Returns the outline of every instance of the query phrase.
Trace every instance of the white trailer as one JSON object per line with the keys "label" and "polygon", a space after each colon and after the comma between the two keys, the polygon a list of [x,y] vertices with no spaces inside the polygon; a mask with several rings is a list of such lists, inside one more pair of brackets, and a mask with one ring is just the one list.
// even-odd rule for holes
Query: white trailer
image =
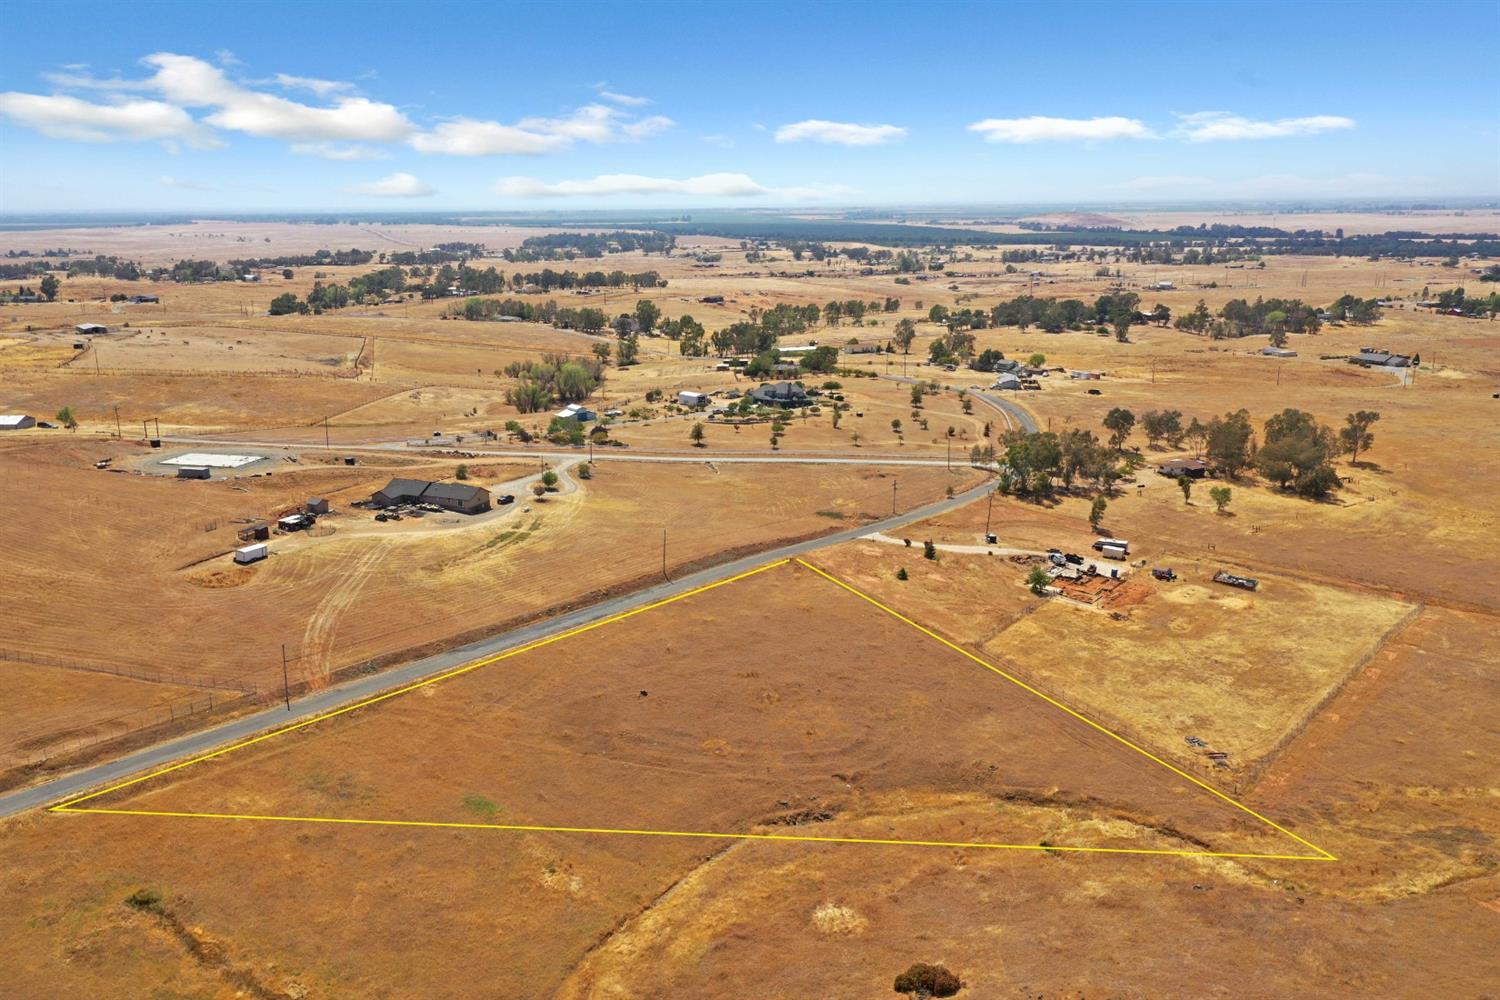
{"label": "white trailer", "polygon": [[707,405],[709,401],[709,396],[705,393],[687,390],[677,392],[677,402],[681,405],[691,407],[702,407]]}
{"label": "white trailer", "polygon": [[1128,554],[1126,549],[1120,546],[1114,545],[1104,545],[1099,549],[1103,558],[1123,561],[1127,559]]}
{"label": "white trailer", "polygon": [[1092,547],[1097,551],[1102,551],[1107,547],[1112,547],[1117,548],[1128,554],[1130,544],[1127,540],[1111,538],[1103,538],[1094,540]]}
{"label": "white trailer", "polygon": [[256,562],[267,558],[269,553],[268,545],[264,543],[257,543],[236,549],[234,553],[234,562],[242,565]]}

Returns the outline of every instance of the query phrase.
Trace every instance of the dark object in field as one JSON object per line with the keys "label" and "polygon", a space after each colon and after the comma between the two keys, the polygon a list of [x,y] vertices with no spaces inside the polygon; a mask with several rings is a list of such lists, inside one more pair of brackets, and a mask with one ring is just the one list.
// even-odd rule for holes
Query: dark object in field
{"label": "dark object in field", "polygon": [[1223,571],[1214,573],[1213,581],[1251,591],[1257,590],[1259,580],[1240,576]]}

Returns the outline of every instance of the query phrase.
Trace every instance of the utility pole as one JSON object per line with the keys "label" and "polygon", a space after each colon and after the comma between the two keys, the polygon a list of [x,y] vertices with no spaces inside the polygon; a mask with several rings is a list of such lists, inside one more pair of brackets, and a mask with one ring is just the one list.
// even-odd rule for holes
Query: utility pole
{"label": "utility pole", "polygon": [[117,439],[122,439],[123,436],[118,405],[117,404],[114,408],[117,424]]}
{"label": "utility pole", "polygon": [[291,711],[289,692],[289,679],[287,655],[285,643],[282,643],[281,648],[283,666],[284,688],[284,698],[286,707],[289,712]]}
{"label": "utility pole", "polygon": [[662,574],[665,579],[670,580],[667,571],[667,529],[663,525],[662,534]]}
{"label": "utility pole", "polygon": [[325,427],[325,449],[331,450],[331,446],[329,434],[329,418],[325,415],[324,421]]}
{"label": "utility pole", "polygon": [[96,344],[92,345],[96,362],[96,375],[100,374],[100,366],[99,349]]}
{"label": "utility pole", "polygon": [[149,421],[143,419],[143,439],[150,439],[149,425]]}
{"label": "utility pole", "polygon": [[993,502],[993,498],[996,491],[992,489],[988,491],[988,501],[985,532],[986,543],[988,543],[990,538],[990,531]]}
{"label": "utility pole", "polygon": [[892,516],[895,516],[897,512],[897,495],[898,481],[893,479],[892,488]]}

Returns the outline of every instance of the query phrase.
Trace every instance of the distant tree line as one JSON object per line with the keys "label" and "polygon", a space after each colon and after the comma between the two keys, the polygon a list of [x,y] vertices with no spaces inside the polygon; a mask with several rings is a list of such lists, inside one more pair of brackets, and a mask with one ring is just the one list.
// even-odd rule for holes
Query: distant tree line
{"label": "distant tree line", "polygon": [[501,254],[507,261],[525,263],[548,261],[600,258],[609,253],[620,253],[633,251],[667,254],[676,247],[676,236],[658,231],[640,232],[622,231],[607,233],[561,233],[527,237],[518,249],[505,249]]}

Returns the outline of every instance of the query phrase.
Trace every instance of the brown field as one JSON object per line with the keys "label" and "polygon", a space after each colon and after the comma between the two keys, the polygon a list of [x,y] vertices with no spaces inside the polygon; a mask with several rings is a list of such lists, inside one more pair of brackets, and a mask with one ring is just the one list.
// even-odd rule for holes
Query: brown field
{"label": "brown field", "polygon": [[[1293,842],[802,568],[782,567],[238,752],[93,802],[105,808],[400,820],[625,827],[1183,850],[1285,851]],[[370,996],[462,994],[453,970],[524,996],[546,996],[590,970],[589,954],[604,939],[613,955],[623,939],[609,935],[621,916],[665,904],[733,857],[784,857],[779,845],[560,833],[369,828],[120,816],[44,815],[6,830],[8,855],[25,857],[30,912],[74,911],[72,933],[96,940],[105,955],[137,936],[159,936],[149,915],[123,916],[114,900],[142,886],[156,889],[177,917],[218,943],[230,963],[272,989],[346,990]],[[38,948],[21,975],[48,976],[103,997],[136,977],[172,980],[191,959],[136,946],[128,965],[57,964]],[[904,849],[844,845],[874,865],[991,864],[984,849]],[[291,849],[301,856],[297,891],[287,892],[271,861]],[[322,916],[307,901],[344,895],[334,887],[353,876],[358,899]],[[413,922],[422,926],[398,956],[369,946]],[[684,972],[706,956],[689,937],[663,967]],[[87,843],[102,853],[81,877],[61,867]],[[945,739],[888,741],[883,734],[936,727]],[[180,838],[217,843],[213,853],[159,849]],[[876,963],[857,981],[865,992],[887,977]],[[801,636],[795,657],[784,655],[788,628]],[[292,944],[309,923],[319,927],[316,939]],[[141,836],[159,846],[148,855],[133,846]],[[400,748],[420,732],[420,753]],[[448,873],[468,872],[457,892]],[[525,908],[495,905],[525,896]]]}
{"label": "brown field", "polygon": [[[339,668],[489,629],[662,572],[664,531],[668,572],[735,550],[836,530],[889,512],[892,479],[900,481],[900,505],[908,509],[979,481],[973,471],[913,468],[672,465],[604,463],[582,488],[537,503],[517,484],[520,502],[465,524],[460,515],[430,515],[425,521],[380,525],[348,503],[365,498],[392,475],[450,477],[457,462],[381,466],[383,456],[366,456],[361,466],[284,467],[272,476],[205,483],[96,471],[94,457],[115,453],[117,468],[127,468],[145,449],[104,443],[99,446],[13,448],[0,454],[12,498],[55,492],[67,501],[3,520],[0,538],[15,561],[4,586],[15,633],[6,642],[26,654],[253,685],[274,696],[283,641],[293,653],[293,679],[314,684]],[[337,514],[318,527],[330,536],[273,538],[273,558],[244,570],[233,566],[228,555],[243,524],[296,509],[309,495],[329,498]],[[491,487],[536,474],[537,466],[512,460],[470,462],[472,483]],[[6,726],[5,746],[20,738]]]}
{"label": "brown field", "polygon": [[[443,320],[447,302],[397,302],[312,316],[267,317],[273,295],[310,289],[315,268],[253,284],[187,285],[65,280],[59,303],[0,307],[0,413],[76,411],[81,430],[9,432],[0,447],[0,548],[6,559],[0,646],[44,663],[0,662],[0,689],[18,708],[0,727],[0,770],[228,691],[173,683],[253,683],[278,696],[283,641],[295,683],[318,687],[352,664],[403,658],[660,577],[665,527],[668,573],[878,518],[916,506],[981,481],[966,464],[972,444],[999,444],[1008,423],[982,402],[965,415],[957,392],[990,379],[926,366],[930,305],[984,308],[1023,293],[1094,300],[1116,281],[1176,313],[1266,295],[1326,304],[1346,293],[1399,299],[1378,324],[1292,337],[1296,359],[1262,358],[1263,338],[1220,342],[1136,325],[1127,344],[1081,332],[977,330],[977,347],[1108,374],[1087,384],[1056,373],[1016,399],[1046,429],[1093,428],[1111,407],[1173,408],[1200,419],[1246,407],[1254,425],[1291,406],[1336,427],[1355,409],[1379,410],[1374,443],[1330,500],[1312,504],[1245,475],[1221,516],[1200,481],[1187,502],[1137,431],[1144,466],[1111,497],[1101,530],[1131,540],[1131,582],[1095,608],[1030,594],[1024,564],[1003,556],[922,553],[921,543],[981,545],[987,523],[1005,549],[1086,551],[1094,537],[1083,493],[1040,504],[999,496],[891,532],[912,547],[860,541],[819,550],[807,560],[1330,851],[1338,861],[1171,857],[31,812],[0,824],[0,973],[23,996],[738,998],[876,998],[911,961],[944,962],[965,978],[963,997],[1488,996],[1500,979],[1496,688],[1500,466],[1500,325],[1416,311],[1412,299],[1474,280],[1472,260],[1455,267],[1323,257],[1268,257],[1264,266],[1165,267],[1060,263],[1006,271],[996,252],[980,251],[903,286],[845,263],[748,262],[736,242],[693,237],[672,258],[612,255],[604,267],[662,272],[667,288],[526,298],[622,312],[642,296],[715,329],[777,304],[899,296],[902,309],[790,341],[886,340],[900,317],[920,320],[911,356],[846,355],[842,362],[883,377],[838,376],[853,412],[792,417],[778,450],[786,457],[870,458],[887,464],[735,464],[718,458],[771,455],[769,425],[707,425],[707,448],[690,447],[691,416],[657,403],[649,420],[618,419],[586,482],[566,449],[504,440],[507,420],[544,431],[548,414],[516,414],[496,368],[546,353],[587,354],[598,339],[534,324]],[[1295,842],[802,567],[775,569],[108,796],[110,808],[467,823],[785,833],[872,839],[1266,851]],[[0,234],[0,249],[64,245],[155,262],[347,247],[410,249],[453,238],[509,247],[533,231],[493,227],[328,227],[201,222],[189,226]],[[472,523],[447,515],[383,525],[352,506],[393,475],[452,477],[459,462],[521,502]],[[154,417],[182,452],[240,441],[287,456],[270,476],[194,483],[94,470],[101,457],[128,471],[150,455],[136,432]],[[643,338],[640,365],[609,369],[592,407],[645,407],[645,393],[752,387],[660,338]],[[1159,226],[1215,221],[1367,231],[1496,231],[1495,214],[1129,213],[1126,222]],[[275,537],[271,560],[240,570],[227,559],[241,520],[271,517],[319,494],[334,502],[319,537]],[[1340,358],[1369,344],[1422,356],[1414,381],[1353,367]],[[564,476],[561,491],[534,503],[523,481],[540,470],[542,451]],[[406,439],[499,430],[489,456],[473,438],[437,451]],[[46,665],[52,658],[155,674],[151,682]],[[903,374],[942,384],[914,419]],[[1253,595],[1208,582],[1223,567],[1263,581]],[[75,353],[72,325],[88,320],[116,331]],[[111,292],[162,294],[161,306],[112,306]],[[162,894],[157,912],[122,902],[142,887]],[[715,247],[723,263],[695,268],[690,246]],[[611,460],[645,453],[701,459],[671,464]],[[946,459],[951,425],[955,470],[889,462]],[[1151,566],[1174,566],[1177,583],[1151,582]]]}

